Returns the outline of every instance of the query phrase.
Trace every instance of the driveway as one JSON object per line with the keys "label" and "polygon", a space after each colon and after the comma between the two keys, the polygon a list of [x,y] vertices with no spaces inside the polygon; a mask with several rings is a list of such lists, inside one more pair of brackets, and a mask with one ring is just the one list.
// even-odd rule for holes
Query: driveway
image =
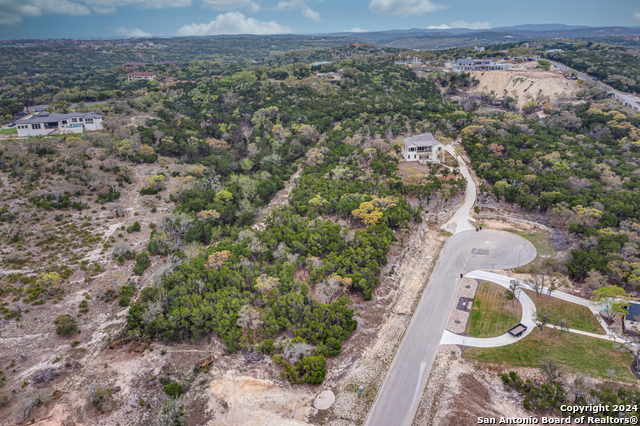
{"label": "driveway", "polygon": [[447,145],[444,149],[448,152],[458,161],[459,168],[462,175],[466,180],[465,200],[454,215],[442,228],[454,234],[470,230],[475,230],[475,226],[472,225],[469,220],[470,216],[470,212],[476,200],[476,187],[474,182],[470,175],[467,165],[461,157],[456,156],[454,149],[451,145]]}
{"label": "driveway", "polygon": [[[527,330],[523,333],[521,337],[515,337],[507,333],[493,338],[477,338],[455,334],[445,330],[441,340],[441,344],[452,344],[473,347],[488,348],[505,346],[515,343],[530,333],[537,326],[533,320],[533,315],[536,311],[535,304],[531,298],[525,293],[521,291],[519,298],[522,308],[522,314],[521,323],[527,326]],[[557,291],[550,293],[552,297],[589,308],[600,322],[607,333],[604,335],[572,329],[567,329],[568,332],[605,340],[622,342],[622,340],[611,337],[607,326],[598,313],[599,307],[591,301],[572,295]],[[483,271],[474,271],[465,275],[466,278],[471,278],[483,281],[490,281],[508,289],[512,278],[497,274]],[[519,281],[522,288],[528,288],[525,284]],[[545,288],[541,291],[546,294],[547,289]],[[555,328],[552,324],[546,327]]]}

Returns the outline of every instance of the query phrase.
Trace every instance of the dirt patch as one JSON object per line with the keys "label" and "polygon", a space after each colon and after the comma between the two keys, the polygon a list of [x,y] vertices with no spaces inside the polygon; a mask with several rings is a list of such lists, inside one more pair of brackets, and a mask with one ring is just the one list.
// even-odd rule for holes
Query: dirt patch
{"label": "dirt patch", "polygon": [[295,426],[308,425],[307,421],[310,415],[316,414],[316,409],[312,407],[311,401],[316,392],[314,387],[284,388],[274,381],[257,379],[249,376],[239,375],[237,371],[228,371],[223,377],[210,383],[209,392],[210,397],[208,409],[213,413],[213,420],[207,424],[213,426],[243,426],[272,425]]}
{"label": "dirt patch", "polygon": [[489,371],[478,369],[475,364],[466,361],[454,355],[439,353],[436,358],[413,424],[415,426],[448,426],[469,425],[477,423],[477,417],[527,417],[531,414],[522,408],[520,395],[512,391],[505,391],[499,377],[499,372]]}
{"label": "dirt patch", "polygon": [[513,69],[515,70],[503,71],[471,72],[469,73],[481,83],[472,91],[487,93],[494,92],[498,97],[502,96],[505,92],[516,99],[519,107],[521,107],[531,100],[537,98],[539,94],[545,95],[552,100],[559,98],[571,98],[578,90],[577,82],[565,79],[561,73],[557,71],[547,71],[540,69]]}

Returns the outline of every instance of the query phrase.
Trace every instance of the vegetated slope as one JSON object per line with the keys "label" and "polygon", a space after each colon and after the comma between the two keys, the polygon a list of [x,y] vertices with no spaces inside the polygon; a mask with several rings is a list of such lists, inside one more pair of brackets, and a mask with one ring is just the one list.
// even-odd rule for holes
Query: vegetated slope
{"label": "vegetated slope", "polygon": [[[23,50],[13,47],[0,48],[5,53],[0,58],[0,62],[5,59],[7,67],[0,67],[4,73],[0,74],[0,123],[7,123],[26,106],[55,104],[61,102],[90,102],[132,98],[140,96],[148,89],[159,90],[161,86],[170,83],[166,80],[170,77],[177,80],[178,88],[182,83],[215,76],[229,76],[246,69],[259,70],[259,77],[281,80],[300,75],[309,76],[311,71],[308,63],[319,61],[333,61],[373,54],[380,54],[382,49],[376,46],[355,44],[340,45],[332,48],[310,48],[314,45],[298,44],[293,45],[307,50],[286,51],[287,41],[272,44],[285,51],[260,50],[261,43],[250,37],[245,43],[247,49],[257,49],[247,58],[234,49],[235,55],[208,55],[202,60],[196,60],[199,49],[180,51],[188,65],[183,66],[170,63],[163,63],[162,55],[165,50],[171,51],[178,43],[164,50],[151,49],[153,53],[140,53],[148,50],[135,50],[136,58],[122,57],[118,58],[98,51],[83,49],[71,46],[55,47],[52,52],[44,51],[49,56],[25,55]],[[132,59],[143,63],[136,71],[155,72],[158,79],[151,81],[128,82],[126,76],[131,70],[124,70],[121,65]],[[202,44],[207,48],[224,50],[227,42],[238,43],[239,38],[221,39],[220,43],[206,39],[189,42]],[[336,46],[327,40],[319,42],[319,46]],[[132,48],[122,48],[125,55]],[[87,60],[87,56],[97,56],[91,61]],[[103,57],[111,58],[109,62],[104,62]],[[347,41],[341,39],[339,45]],[[385,49],[392,52],[397,49]],[[267,66],[281,67],[276,69]],[[16,61],[11,60],[18,55]]]}
{"label": "vegetated slope", "polygon": [[598,43],[581,41],[574,44],[547,45],[546,49],[558,48],[564,51],[548,53],[547,57],[569,66],[579,71],[585,72],[596,77],[620,91],[633,93],[640,92],[640,60],[637,49]]}
{"label": "vegetated slope", "polygon": [[[1,153],[3,180],[16,179],[19,202],[0,209],[0,219],[7,227],[2,256],[7,265],[32,267],[33,278],[15,274],[2,283],[0,298],[9,305],[2,312],[9,327],[22,314],[27,326],[12,328],[11,357],[33,344],[25,332],[47,334],[37,345],[54,350],[32,353],[19,370],[2,376],[8,388],[20,393],[6,400],[11,410],[32,393],[20,387],[39,368],[58,368],[57,362],[69,363],[68,375],[79,368],[74,362],[90,362],[110,336],[114,347],[130,342],[132,351],[142,350],[155,341],[200,343],[206,337],[228,352],[243,351],[249,360],[261,361],[270,356],[283,378],[293,383],[321,384],[327,371],[327,357],[336,357],[359,323],[351,301],[371,300],[395,237],[422,220],[422,206],[432,201],[442,206],[464,188],[463,179],[440,179],[438,171],[406,183],[396,175],[398,135],[432,130],[437,136],[456,136],[447,116],[457,108],[444,102],[434,84],[392,64],[388,58],[364,58],[334,63],[328,69],[340,70],[341,80],[336,86],[315,77],[280,82],[262,78],[264,70],[252,69],[221,78],[207,78],[175,88],[147,86],[148,92],[132,100],[94,106],[104,118],[105,131],[96,134],[9,142]],[[68,208],[85,208],[86,201],[96,205],[85,227],[91,229],[94,214],[111,225],[102,242],[86,241],[84,253],[93,262],[86,262],[65,252],[75,244],[46,232],[33,241],[57,256],[27,264],[10,253],[14,246],[25,247],[25,228],[36,221],[23,212],[38,209],[59,211],[66,217]],[[290,205],[275,210],[260,232],[250,226],[301,165],[301,174],[290,196]],[[82,415],[92,416],[111,410],[118,399],[107,390],[93,389]],[[53,316],[71,315],[77,324],[62,331],[71,337],[54,335]],[[189,387],[163,377],[168,394],[177,397]],[[146,217],[167,205],[177,207],[169,215],[151,223]],[[74,283],[87,286],[83,293],[65,281],[67,269],[57,270],[55,260],[68,266]],[[125,207],[133,210],[136,199],[146,208],[127,213],[127,223],[118,223]],[[149,115],[144,124],[131,126],[133,116]],[[41,177],[45,179],[60,186],[40,184]],[[116,333],[126,315],[126,329]],[[60,344],[60,339],[69,339],[72,345]],[[128,197],[119,203],[119,191]]]}
{"label": "vegetated slope", "polygon": [[[0,61],[1,77],[20,74],[25,72],[29,75],[51,73],[66,75],[76,74],[121,65],[129,61],[148,63],[158,63],[164,61],[175,61],[184,62],[206,60],[226,63],[259,61],[273,54],[294,51],[301,51],[297,54],[303,57],[305,50],[319,50],[348,45],[360,40],[350,37],[265,36],[256,37],[252,36],[154,39],[137,39],[135,44],[150,41],[157,45],[165,45],[160,49],[146,46],[142,49],[136,48],[134,44],[120,45],[119,41],[111,41],[91,40],[91,46],[81,47],[71,41],[68,45],[61,45],[39,40],[21,40],[22,46],[16,47],[5,46],[10,42],[0,43]],[[29,43],[37,45],[29,48]]]}
{"label": "vegetated slope", "polygon": [[545,105],[551,115],[543,120],[511,116],[485,118],[463,131],[463,141],[478,176],[486,180],[488,186],[481,186],[480,196],[503,199],[526,210],[546,212],[552,224],[581,238],[580,246],[571,252],[571,258],[566,266],[571,277],[596,288],[608,283],[634,287],[640,284],[638,266],[640,217],[638,193],[636,189],[640,183],[640,168],[636,158],[640,149],[640,115],[625,114],[610,107],[616,103],[603,101],[558,109],[553,104]]}

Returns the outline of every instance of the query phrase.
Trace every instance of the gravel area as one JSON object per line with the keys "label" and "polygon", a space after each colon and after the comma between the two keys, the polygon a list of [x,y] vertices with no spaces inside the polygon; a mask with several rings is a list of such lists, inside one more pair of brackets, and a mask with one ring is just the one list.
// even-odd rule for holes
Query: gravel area
{"label": "gravel area", "polygon": [[466,302],[466,309],[460,309],[464,306],[464,301],[460,302],[462,298],[474,300],[478,285],[475,279],[467,278],[463,278],[456,297],[456,301],[450,312],[446,328],[446,330],[457,334],[465,332],[469,318],[472,306],[472,302]]}

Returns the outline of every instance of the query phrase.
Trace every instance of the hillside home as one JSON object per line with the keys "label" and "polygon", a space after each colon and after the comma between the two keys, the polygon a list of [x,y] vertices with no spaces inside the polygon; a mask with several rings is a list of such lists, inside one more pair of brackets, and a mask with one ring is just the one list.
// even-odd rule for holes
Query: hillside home
{"label": "hillside home", "polygon": [[541,48],[545,45],[543,43],[539,42],[527,42],[523,44],[523,47],[528,48]]}
{"label": "hillside home", "polygon": [[401,152],[402,156],[405,161],[418,161],[423,164],[426,162],[439,162],[442,160],[443,150],[443,145],[435,139],[431,133],[425,133],[423,134],[417,135],[404,139],[405,146],[402,148]]}
{"label": "hillside home", "polygon": [[18,136],[41,136],[55,134],[82,133],[86,130],[93,131],[101,130],[103,128],[102,121],[102,116],[93,112],[87,113],[50,113],[46,111],[42,111],[24,119],[18,121],[16,126],[18,132]]}
{"label": "hillside home", "polygon": [[152,81],[156,80],[156,73],[154,72],[135,72],[127,74],[127,80],[133,82],[141,81],[143,80]]}
{"label": "hillside home", "polygon": [[510,65],[503,62],[498,63],[493,61],[489,59],[485,60],[479,60],[468,57],[464,59],[458,59],[453,66],[453,70],[458,72],[467,71],[504,71],[510,69]]}

